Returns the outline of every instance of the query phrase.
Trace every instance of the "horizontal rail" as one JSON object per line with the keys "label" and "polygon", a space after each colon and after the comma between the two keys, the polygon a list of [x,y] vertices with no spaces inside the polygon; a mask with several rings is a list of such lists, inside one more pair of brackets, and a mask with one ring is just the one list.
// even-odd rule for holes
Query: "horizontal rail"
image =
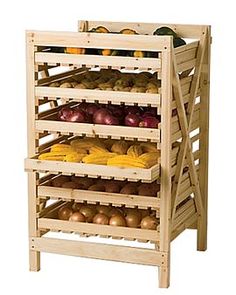
{"label": "horizontal rail", "polygon": [[44,197],[48,197],[61,198],[64,200],[68,200],[83,201],[85,200],[89,202],[97,202],[105,204],[120,205],[124,205],[133,207],[136,206],[145,208],[150,207],[154,209],[159,209],[160,205],[160,200],[156,197],[152,197],[136,195],[132,195],[115,193],[110,193],[95,191],[83,190],[64,188],[58,187],[42,186],[38,186],[38,195]]}
{"label": "horizontal rail", "polygon": [[132,105],[137,104],[141,106],[145,106],[150,105],[154,107],[160,107],[160,94],[142,93],[137,93],[117,91],[92,90],[88,89],[59,88],[55,87],[35,87],[35,93],[36,97],[42,98],[46,97],[53,98],[63,97],[63,99],[71,99],[81,102],[79,101],[85,100],[89,102],[99,101],[99,103],[106,103],[110,102],[113,104],[119,104],[123,103],[127,105]]}
{"label": "horizontal rail", "polygon": [[71,163],[58,161],[54,161],[38,160],[36,156],[35,158],[30,159],[30,158],[25,159],[25,171],[46,171],[56,173],[54,172],[59,172],[69,174],[74,174],[82,176],[86,175],[98,177],[98,176],[105,177],[113,177],[121,179],[132,179],[137,180],[137,179],[148,182],[151,182],[158,179],[160,171],[160,165],[158,164],[148,169],[138,168],[127,168],[111,166],[91,164],[77,163]]}
{"label": "horizontal rail", "polygon": [[166,254],[155,250],[133,247],[104,244],[99,243],[85,242],[70,240],[66,240],[51,238],[42,237],[40,238],[30,238],[30,245],[31,249],[37,251],[76,256],[99,259],[103,259],[117,261],[122,262],[133,263],[156,266],[165,264],[166,258]]}
{"label": "horizontal rail", "polygon": [[167,46],[170,36],[133,35],[121,34],[112,34],[80,32],[71,32],[49,31],[28,31],[27,35],[29,42],[33,42],[35,45],[42,46],[57,46],[87,48],[100,48],[128,50],[137,50],[162,51]]}
{"label": "horizontal rail", "polygon": [[95,67],[95,66],[106,67],[113,67],[136,68],[146,69],[159,70],[161,67],[161,60],[157,58],[139,58],[133,57],[111,56],[92,55],[78,54],[71,54],[55,53],[35,52],[35,62],[41,64],[39,63],[58,64],[63,64],[80,66]]}
{"label": "horizontal rail", "polygon": [[71,133],[78,135],[87,134],[85,135],[92,136],[96,135],[101,136],[110,136],[113,138],[119,138],[123,137],[128,138],[135,138],[141,141],[144,140],[149,139],[156,142],[160,142],[160,130],[151,128],[131,127],[125,126],[105,125],[101,125],[85,123],[66,122],[46,120],[35,120],[35,127],[37,132],[46,131],[52,132]]}
{"label": "horizontal rail", "polygon": [[47,218],[39,218],[38,221],[38,227],[41,229],[46,229],[64,231],[89,234],[96,235],[104,235],[108,236],[125,238],[138,239],[146,240],[151,241],[155,241],[155,242],[159,241],[159,234],[157,230],[152,230],[132,228],[117,226],[105,225],[101,225],[81,222],[77,222],[60,220]]}
{"label": "horizontal rail", "polygon": [[131,22],[122,22],[100,21],[87,21],[81,20],[83,21],[79,21],[81,27],[85,22],[88,29],[89,30],[98,26],[105,26],[109,31],[114,32],[118,32],[123,29],[127,28],[135,30],[137,33],[142,34],[150,34],[152,35],[155,30],[160,27],[165,26],[169,27],[177,33],[180,37],[185,38],[192,38],[190,39],[200,38],[202,34],[203,29],[209,26],[205,25],[180,24],[158,23],[153,23]]}

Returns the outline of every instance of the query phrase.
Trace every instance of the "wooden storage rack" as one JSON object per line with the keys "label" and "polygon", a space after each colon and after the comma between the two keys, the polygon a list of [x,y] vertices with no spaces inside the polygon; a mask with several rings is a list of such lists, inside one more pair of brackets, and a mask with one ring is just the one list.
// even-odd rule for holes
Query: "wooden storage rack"
{"label": "wooden storage rack", "polygon": [[[197,249],[201,251],[206,250],[207,244],[208,141],[209,109],[210,51],[211,38],[210,27],[201,25],[184,25],[164,24],[173,29],[179,36],[188,40],[187,44],[174,49],[171,36],[153,36],[152,33],[162,24],[79,21],[79,33],[28,31],[26,35],[27,49],[27,98],[28,120],[28,157],[25,161],[25,168],[28,173],[30,270],[37,272],[40,268],[40,252],[47,252],[159,266],[159,287],[168,287],[170,272],[170,243],[187,228],[197,229]],[[38,160],[37,155],[55,143],[64,142],[71,138],[84,135],[133,140],[148,140],[156,143],[161,150],[161,161],[149,169],[131,168],[123,169],[114,167]],[[53,114],[61,107],[57,104],[60,99],[65,103],[77,103],[81,101],[146,106],[155,106],[161,117],[161,125],[159,129],[155,129],[59,122],[53,121]],[[160,218],[160,224],[156,230],[149,230],[115,227],[50,219],[53,213],[68,200],[83,201],[129,207],[152,208]],[[161,82],[161,93],[157,94],[79,89],[72,89],[48,87],[48,83],[85,72],[95,68],[110,68],[133,71],[157,71],[157,75]],[[62,174],[82,176],[86,177],[151,182],[159,179],[162,189],[156,198],[58,188],[47,186],[47,181]],[[143,58],[55,53],[41,51],[46,46],[54,46],[88,48],[99,48],[154,51],[158,53],[158,58]],[[125,239],[147,241],[154,243],[154,248],[134,247],[52,238],[44,235],[50,231],[62,231],[77,233],[88,236],[93,235]],[[136,30],[140,35],[102,34],[88,32],[91,28],[103,25],[114,33],[126,28]],[[49,199],[57,201],[45,208],[41,206],[42,202]],[[56,74],[50,71],[64,69],[68,69]],[[172,116],[173,109],[177,110],[176,116]],[[172,144],[179,141],[178,149]],[[189,103],[185,111],[185,103]]]}

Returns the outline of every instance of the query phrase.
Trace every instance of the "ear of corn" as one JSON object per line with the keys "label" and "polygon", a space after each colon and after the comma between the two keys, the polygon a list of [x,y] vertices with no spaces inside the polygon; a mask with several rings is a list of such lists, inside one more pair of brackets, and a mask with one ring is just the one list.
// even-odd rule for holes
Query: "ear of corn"
{"label": "ear of corn", "polygon": [[72,153],[68,153],[64,158],[64,161],[69,162],[80,162],[82,159],[86,154],[80,154],[76,152],[70,152]]}
{"label": "ear of corn", "polygon": [[60,144],[55,144],[51,146],[50,151],[53,152],[60,152],[65,153],[70,152],[72,151],[72,147],[70,145],[66,144],[62,144],[58,143]]}
{"label": "ear of corn", "polygon": [[65,156],[66,155],[55,152],[47,152],[49,153],[44,153],[40,155],[39,155],[38,159],[41,160],[48,160],[59,161],[63,161]]}
{"label": "ear of corn", "polygon": [[87,164],[95,164],[106,165],[108,160],[109,159],[117,155],[118,154],[107,152],[103,153],[101,152],[99,153],[93,153],[88,155],[84,157],[83,157],[82,161]]}
{"label": "ear of corn", "polygon": [[139,155],[139,159],[145,162],[146,168],[149,168],[153,166],[158,163],[158,160],[160,156],[160,152],[148,152],[150,153],[145,153],[140,156]]}
{"label": "ear of corn", "polygon": [[71,141],[70,144],[73,148],[76,148],[89,150],[91,147],[96,146],[104,147],[104,144],[102,142],[95,138],[86,138],[84,139],[76,139]]}
{"label": "ear of corn", "polygon": [[126,154],[129,146],[128,147],[128,143],[124,141],[118,141],[114,143],[111,148],[111,151],[118,154],[123,155],[121,154]]}
{"label": "ear of corn", "polygon": [[90,154],[99,153],[106,153],[107,152],[108,153],[109,152],[106,148],[98,146],[94,146],[90,148],[89,151]]}
{"label": "ear of corn", "polygon": [[133,167],[142,168],[146,168],[146,166],[145,161],[141,160],[142,159],[132,157],[127,155],[121,155],[111,158],[107,161],[107,165],[123,167]]}
{"label": "ear of corn", "polygon": [[138,157],[143,153],[142,149],[140,145],[132,145],[132,147],[131,145],[127,151],[127,155],[128,155],[132,157]]}

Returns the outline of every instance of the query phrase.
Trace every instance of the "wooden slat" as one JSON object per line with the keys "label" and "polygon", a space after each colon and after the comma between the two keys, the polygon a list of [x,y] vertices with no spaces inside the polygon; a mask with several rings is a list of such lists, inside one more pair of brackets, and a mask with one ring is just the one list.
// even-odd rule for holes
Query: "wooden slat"
{"label": "wooden slat", "polygon": [[172,232],[171,237],[172,242],[177,236],[178,236],[186,229],[193,225],[197,220],[197,215],[198,217],[197,213],[195,213],[188,218],[188,219]]}
{"label": "wooden slat", "polygon": [[69,54],[53,53],[49,53],[35,52],[35,63],[47,63],[49,64],[54,63],[67,64],[67,65],[71,64],[79,66],[86,65],[88,68],[96,66],[105,67],[109,67],[107,66],[114,67],[137,68],[146,69],[159,70],[161,63],[160,59],[156,58],[141,58],[129,57],[111,56],[87,55]]}
{"label": "wooden slat", "polygon": [[77,222],[65,221],[54,219],[44,218],[40,218],[38,221],[39,228],[46,229],[75,232],[79,233],[83,233],[99,235],[105,235],[124,238],[131,238],[148,240],[155,241],[159,241],[159,233],[155,230],[148,230],[132,228],[114,226],[106,225],[100,225],[87,223]]}
{"label": "wooden slat", "polygon": [[43,78],[39,80],[38,81],[38,85],[48,84],[49,83],[53,81],[57,81],[63,79],[75,76],[75,75],[80,73],[81,74],[87,72],[87,69],[85,68],[78,68],[73,70],[64,72],[59,74],[53,75],[49,77]]}
{"label": "wooden slat", "polygon": [[[198,47],[199,45],[199,41],[196,41],[189,43],[185,45],[178,47],[174,49],[174,52],[176,56],[181,53],[187,51]],[[202,35],[202,32],[201,33]]]}
{"label": "wooden slat", "polygon": [[114,205],[124,205],[134,207],[134,206],[149,207],[157,209],[159,208],[159,198],[155,197],[142,196],[138,195],[131,195],[114,193],[110,193],[94,191],[82,190],[62,188],[53,187],[45,186],[38,186],[38,195],[41,196],[54,197],[58,197],[69,200],[84,201],[84,200],[88,201],[99,202],[110,203]]}
{"label": "wooden slat", "polygon": [[192,205],[185,210],[184,211],[184,212],[175,218],[173,222],[173,230],[177,228],[187,219],[191,216],[196,213],[196,209],[194,203],[192,203]]}
{"label": "wooden slat", "polygon": [[36,120],[35,125],[37,131],[40,132],[46,130],[52,132],[65,132],[77,134],[85,134],[89,136],[95,136],[93,135],[104,136],[126,137],[133,138],[137,138],[138,140],[149,139],[156,142],[160,142],[160,130],[151,128],[140,128],[123,126],[103,125],[92,124],[84,123],[76,123],[55,121],[45,120]]}
{"label": "wooden slat", "polygon": [[[184,96],[183,97],[183,103],[187,103],[188,102],[190,97],[190,93],[189,93]],[[172,109],[176,109],[177,105],[176,107],[176,101],[174,101],[176,100],[172,101]],[[199,88],[197,92],[196,97],[198,97],[201,93],[201,89]]]}
{"label": "wooden slat", "polygon": [[110,166],[91,164],[75,163],[71,163],[56,161],[45,161],[38,160],[36,157],[31,159],[25,159],[25,169],[28,171],[36,170],[34,171],[46,171],[67,173],[74,174],[85,175],[104,176],[116,177],[125,179],[129,178],[132,179],[137,179],[147,181],[152,181],[156,180],[159,176],[159,164],[156,165],[148,169],[136,168],[124,168],[120,167]]}
{"label": "wooden slat", "polygon": [[98,103],[106,103],[109,101],[114,104],[124,103],[127,105],[132,105],[136,103],[141,106],[146,106],[149,104],[154,107],[160,107],[160,94],[142,93],[137,93],[117,91],[107,91],[99,90],[79,89],[67,88],[45,87],[36,87],[35,92],[37,97],[48,97],[52,98],[61,97],[68,99],[72,99],[80,102],[83,98],[88,102],[100,101]]}
{"label": "wooden slat", "polygon": [[180,53],[176,54],[176,59],[177,65],[178,65],[193,59],[196,57],[197,48],[194,48],[190,49],[186,51],[184,51]]}
{"label": "wooden slat", "polygon": [[165,26],[169,27],[176,32],[178,36],[180,36],[184,38],[192,38],[190,39],[199,38],[201,35],[203,25],[180,24],[158,23],[153,23],[131,22],[119,22],[97,21],[79,21],[87,24],[87,29],[90,30],[95,27],[100,26],[105,26],[109,31],[114,32],[118,32],[123,29],[128,28],[135,30],[137,33],[142,34],[148,34],[152,35],[155,30],[160,27]]}
{"label": "wooden slat", "polygon": [[196,58],[190,60],[177,65],[177,69],[178,73],[181,72],[185,71],[194,67],[195,67],[196,63]]}
{"label": "wooden slat", "polygon": [[165,262],[165,254],[162,253],[155,250],[133,247],[121,246],[105,244],[97,243],[85,242],[69,240],[65,240],[52,238],[36,238],[30,241],[30,246],[39,251],[46,252],[68,255],[76,256],[99,259],[103,259],[124,262],[141,264],[148,265],[159,265]]}
{"label": "wooden slat", "polygon": [[151,36],[137,35],[115,34],[88,33],[80,32],[75,32],[43,31],[28,31],[28,35],[32,37],[36,45],[51,46],[60,46],[86,48],[99,48],[116,49],[139,50],[160,51],[164,49],[166,41],[170,36]]}

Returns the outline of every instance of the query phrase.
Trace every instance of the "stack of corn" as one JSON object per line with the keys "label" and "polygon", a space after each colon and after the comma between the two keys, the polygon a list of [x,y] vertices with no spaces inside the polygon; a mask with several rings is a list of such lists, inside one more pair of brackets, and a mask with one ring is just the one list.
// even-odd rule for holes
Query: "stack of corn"
{"label": "stack of corn", "polygon": [[135,144],[132,142],[112,140],[111,139],[105,140],[100,140],[96,138],[85,138],[83,139],[76,139],[71,141],[70,144],[56,144],[51,147],[50,152],[44,153],[39,156],[39,160],[49,160],[71,162],[82,162],[88,164],[109,165],[113,166],[126,167],[149,168],[158,163],[158,159],[160,156],[160,151],[156,149],[155,144],[149,143],[145,143]]}

